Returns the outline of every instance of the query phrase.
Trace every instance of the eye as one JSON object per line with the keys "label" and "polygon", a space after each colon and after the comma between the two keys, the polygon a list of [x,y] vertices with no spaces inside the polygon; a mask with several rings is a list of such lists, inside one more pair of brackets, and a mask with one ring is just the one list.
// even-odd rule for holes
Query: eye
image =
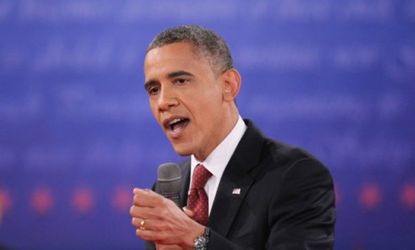
{"label": "eye", "polygon": [[160,90],[160,86],[154,85],[150,86],[147,89],[148,94],[151,95],[156,95],[158,94]]}
{"label": "eye", "polygon": [[190,81],[189,79],[181,78],[177,78],[173,80],[173,83],[177,85],[183,85],[189,83]]}

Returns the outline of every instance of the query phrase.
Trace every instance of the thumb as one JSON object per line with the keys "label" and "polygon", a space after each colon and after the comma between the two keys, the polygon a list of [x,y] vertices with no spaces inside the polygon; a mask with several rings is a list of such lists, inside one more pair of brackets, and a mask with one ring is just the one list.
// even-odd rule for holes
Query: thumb
{"label": "thumb", "polygon": [[194,216],[194,212],[186,207],[183,207],[183,210],[185,214],[191,218]]}

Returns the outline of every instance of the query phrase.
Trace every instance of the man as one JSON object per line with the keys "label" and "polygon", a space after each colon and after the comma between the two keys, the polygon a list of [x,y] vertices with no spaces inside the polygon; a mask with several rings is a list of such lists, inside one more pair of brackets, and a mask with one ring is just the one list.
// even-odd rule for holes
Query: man
{"label": "man", "polygon": [[[224,40],[212,31],[196,26],[181,26],[169,29],[157,35],[148,48],[144,63],[145,85],[152,113],[178,154],[191,158],[181,165],[184,179],[180,208],[171,201],[150,190],[135,188],[133,202],[130,212],[137,236],[155,245],[157,249],[333,249],[335,216],[333,183],[328,170],[314,158],[301,150],[287,146],[264,137],[249,120],[241,120],[235,100],[241,83],[240,75],[233,65],[229,50]],[[205,178],[201,188],[196,185],[201,178]]]}

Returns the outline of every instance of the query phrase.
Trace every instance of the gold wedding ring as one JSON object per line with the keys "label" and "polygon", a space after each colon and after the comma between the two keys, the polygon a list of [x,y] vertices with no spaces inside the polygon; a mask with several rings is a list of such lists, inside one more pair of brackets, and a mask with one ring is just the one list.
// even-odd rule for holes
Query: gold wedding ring
{"label": "gold wedding ring", "polygon": [[143,218],[140,223],[139,229],[141,230],[145,230],[145,221]]}

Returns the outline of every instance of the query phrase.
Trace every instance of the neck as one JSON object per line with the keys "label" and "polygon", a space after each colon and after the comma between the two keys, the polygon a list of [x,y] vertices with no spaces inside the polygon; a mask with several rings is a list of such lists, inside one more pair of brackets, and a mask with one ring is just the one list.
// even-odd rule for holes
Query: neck
{"label": "neck", "polygon": [[210,154],[229,134],[236,125],[237,122],[239,117],[239,113],[238,110],[235,105],[230,110],[230,112],[224,116],[226,118],[222,121],[221,125],[222,129],[219,136],[218,137],[219,139],[213,143],[210,147],[202,149],[202,150],[196,153],[194,153],[194,156],[198,161],[203,162]]}

